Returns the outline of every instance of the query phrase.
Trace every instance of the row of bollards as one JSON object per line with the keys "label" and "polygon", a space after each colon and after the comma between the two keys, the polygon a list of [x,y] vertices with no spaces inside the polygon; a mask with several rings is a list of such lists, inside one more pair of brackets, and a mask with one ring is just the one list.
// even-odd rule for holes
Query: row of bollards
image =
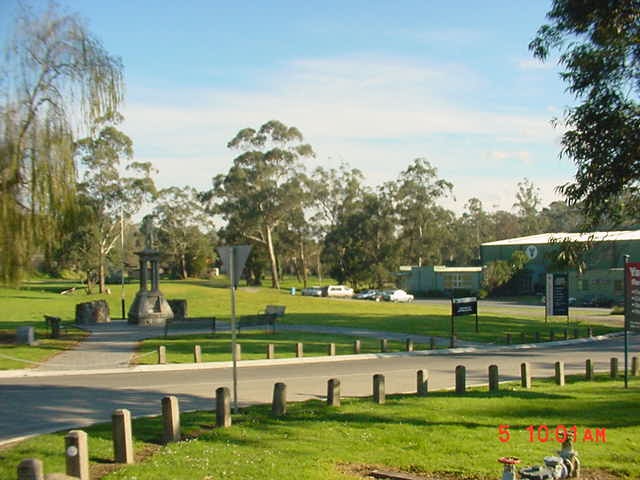
{"label": "row of bollards", "polygon": [[[130,411],[126,409],[116,409],[112,415],[112,438],[115,463],[130,464],[135,462],[133,441],[132,420]],[[72,430],[65,437],[66,475],[83,480],[89,480],[89,458],[87,433],[81,430]],[[181,441],[180,411],[178,398],[174,396],[166,396],[161,400],[163,428],[162,442],[166,443]],[[220,387],[215,390],[216,424],[217,428],[228,428],[232,424],[231,413],[230,388]],[[44,480],[43,466],[41,460],[30,458],[22,461],[18,467],[18,480]],[[287,388],[285,383],[279,382],[274,385],[272,405],[272,414],[278,418],[287,414]],[[326,401],[328,406],[339,407],[341,403],[341,384],[339,378],[328,379]],[[373,379],[373,401],[377,404],[384,404],[386,398],[384,374],[374,374]],[[427,396],[429,388],[429,371],[425,369],[416,371],[416,391],[418,396]],[[462,394],[466,393],[466,368],[463,364],[455,367],[455,394]],[[499,392],[499,372],[497,364],[488,366],[489,393]],[[520,365],[521,379],[521,386],[528,389],[532,386],[530,363],[524,362]],[[562,387],[565,383],[564,361],[559,361],[554,363],[555,383]],[[592,380],[594,375],[594,362],[590,359],[585,360],[585,380]],[[610,376],[615,379],[618,375],[618,358],[610,358]],[[631,366],[631,376],[637,376],[640,368],[638,357],[634,355]]]}
{"label": "row of bollards", "polygon": [[[505,336],[507,345],[511,345],[513,343],[514,337],[512,333],[506,333]],[[534,343],[540,343],[542,338],[541,333],[539,332],[534,332],[533,339]],[[562,334],[563,340],[569,340],[569,328],[564,328]],[[549,331],[549,341],[556,341],[556,334],[553,329]],[[526,332],[521,332],[520,337],[520,343],[527,343],[527,336]],[[577,339],[580,338],[580,332],[578,328],[574,328],[572,334],[573,332],[573,339]],[[593,330],[590,326],[587,329],[587,338],[593,337]]]}
{"label": "row of bollards", "polygon": [[[159,345],[156,350],[157,354],[157,364],[167,364],[167,350],[165,345]],[[200,345],[194,345],[193,350],[193,363],[202,363],[202,349]],[[266,349],[266,359],[275,359],[275,344],[269,343]],[[299,342],[295,344],[295,356],[302,359],[304,355],[304,344]],[[379,349],[381,353],[389,352],[389,340],[384,338],[380,340]],[[414,341],[410,338],[405,339],[405,352],[414,352]],[[329,343],[327,346],[327,356],[336,356],[336,343]],[[353,342],[353,354],[360,354],[362,345],[360,340],[358,339]],[[241,344],[236,344],[236,360],[241,360],[242,354],[242,349]],[[430,337],[429,349],[435,349],[436,343],[435,337]]]}

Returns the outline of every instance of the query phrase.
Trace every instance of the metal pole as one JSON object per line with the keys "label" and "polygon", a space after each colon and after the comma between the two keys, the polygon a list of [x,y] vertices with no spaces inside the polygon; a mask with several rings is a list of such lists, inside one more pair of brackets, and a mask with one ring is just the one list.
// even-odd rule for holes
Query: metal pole
{"label": "metal pole", "polygon": [[451,337],[450,344],[453,346],[455,332],[454,325],[454,299],[452,296],[451,301]]}
{"label": "metal pole", "polygon": [[124,237],[124,220],[123,209],[121,205],[120,219],[121,229],[120,235],[121,239],[122,265],[121,276],[121,307],[122,317],[123,321],[126,318],[125,313],[125,283],[124,279],[125,263]]}
{"label": "metal pole", "polygon": [[630,318],[630,304],[629,297],[630,299],[629,285],[627,271],[629,259],[629,255],[624,255],[624,266],[623,270],[624,278],[624,290],[625,294],[624,309],[624,386],[626,390],[628,387],[628,318]]}
{"label": "metal pole", "polygon": [[235,247],[231,247],[229,263],[229,272],[231,287],[231,320],[232,342],[232,358],[233,366],[232,370],[233,380],[233,409],[234,413],[238,413],[237,375],[236,338],[236,310],[235,306],[236,300],[235,293],[234,262]]}

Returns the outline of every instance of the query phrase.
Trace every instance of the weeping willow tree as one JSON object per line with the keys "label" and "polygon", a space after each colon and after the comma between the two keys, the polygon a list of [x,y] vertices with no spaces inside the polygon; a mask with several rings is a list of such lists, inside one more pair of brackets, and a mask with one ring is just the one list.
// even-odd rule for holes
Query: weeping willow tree
{"label": "weeping willow tree", "polygon": [[13,35],[5,47],[5,55],[0,70],[0,280],[4,283],[17,283],[28,268],[35,253],[47,254],[64,228],[68,228],[75,203],[76,170],[74,164],[74,138],[87,132],[102,119],[114,117],[123,98],[122,62],[108,53],[78,16],[62,12],[53,3],[44,10],[38,11],[22,6],[16,20]]}

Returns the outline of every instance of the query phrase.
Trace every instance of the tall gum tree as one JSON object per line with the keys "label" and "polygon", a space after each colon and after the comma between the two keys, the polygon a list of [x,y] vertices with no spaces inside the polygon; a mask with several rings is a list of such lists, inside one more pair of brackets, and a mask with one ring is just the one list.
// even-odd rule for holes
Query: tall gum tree
{"label": "tall gum tree", "polygon": [[220,214],[228,222],[232,222],[245,238],[256,242],[265,246],[270,263],[273,288],[279,288],[279,279],[276,249],[274,243],[274,229],[303,203],[304,166],[301,159],[315,156],[310,144],[303,143],[303,136],[296,127],[289,127],[274,119],[262,125],[258,130],[247,128],[240,130],[227,146],[243,152],[235,158],[227,174],[216,176],[213,180],[213,188],[203,196],[203,200],[210,202],[217,200],[212,210]]}
{"label": "tall gum tree", "polygon": [[602,217],[608,217],[612,220],[623,219],[626,211],[632,210],[637,217],[640,201],[640,0],[554,0],[547,16],[549,23],[540,27],[529,48],[537,58],[545,61],[553,50],[559,53],[559,63],[563,69],[561,76],[567,85],[567,90],[576,98],[576,105],[567,109],[564,117],[565,129],[561,142],[561,155],[573,161],[577,167],[575,180],[559,187],[571,205],[580,204],[593,224],[599,223]]}
{"label": "tall gum tree", "polygon": [[23,5],[15,24],[13,36],[6,47],[0,68],[0,212],[0,281],[14,283],[23,275],[36,248],[46,253],[60,233],[61,217],[73,207],[76,172],[73,161],[75,132],[90,129],[96,119],[113,116],[123,98],[122,63],[118,58],[111,56],[78,16],[61,12],[52,2],[44,11],[37,11]]}

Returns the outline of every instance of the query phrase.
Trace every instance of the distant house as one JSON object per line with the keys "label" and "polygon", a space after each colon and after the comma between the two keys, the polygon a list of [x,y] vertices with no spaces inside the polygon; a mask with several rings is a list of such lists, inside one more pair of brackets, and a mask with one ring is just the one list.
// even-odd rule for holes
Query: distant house
{"label": "distant house", "polygon": [[482,271],[482,267],[458,267],[436,266],[406,266],[401,268],[398,274],[400,278],[400,287],[416,295],[425,296],[436,295],[450,295],[456,291],[477,292],[480,288]]}
{"label": "distant house", "polygon": [[569,296],[576,298],[578,304],[590,304],[599,303],[603,305],[622,301],[624,294],[623,269],[624,255],[630,255],[630,261],[640,261],[640,230],[622,231],[579,233],[550,233],[507,239],[499,241],[483,243],[481,247],[482,265],[498,260],[509,260],[515,250],[523,251],[529,259],[525,269],[510,282],[511,293],[518,295],[535,294],[544,295],[546,273],[555,273],[553,258],[559,250],[558,241],[568,240],[574,242],[591,242],[592,246],[584,256],[585,270],[581,275],[575,269],[569,270]]}

